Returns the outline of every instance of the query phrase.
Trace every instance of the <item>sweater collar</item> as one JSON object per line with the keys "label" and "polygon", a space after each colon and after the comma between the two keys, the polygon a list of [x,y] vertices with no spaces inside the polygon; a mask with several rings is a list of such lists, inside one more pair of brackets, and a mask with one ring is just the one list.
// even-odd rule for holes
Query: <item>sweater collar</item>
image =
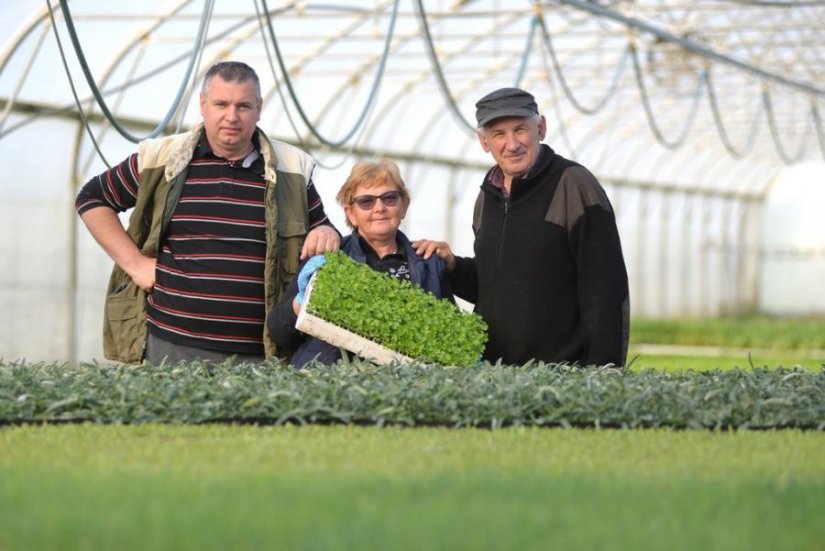
{"label": "sweater collar", "polygon": [[[240,161],[230,161],[232,164],[241,166],[244,168],[250,168],[256,160],[261,159],[261,148],[258,128],[251,138],[253,149]],[[202,131],[192,158],[199,159],[210,157],[224,159],[219,155],[217,155],[211,147],[207,138],[206,133]]]}
{"label": "sweater collar", "polygon": [[[193,130],[181,135],[183,140],[173,153],[165,167],[165,178],[170,182],[187,168],[193,158],[199,158],[212,152],[205,135],[203,123],[199,123]],[[253,152],[257,151],[263,158],[264,166],[264,176],[267,181],[274,182],[275,178],[274,166],[278,163],[274,151],[265,134],[261,129],[257,127],[252,139],[254,147]]]}
{"label": "sweater collar", "polygon": [[519,195],[524,190],[532,186],[529,184],[539,176],[550,165],[555,157],[555,151],[546,144],[540,144],[540,149],[536,161],[524,175],[519,177],[513,178],[509,195],[504,187],[504,174],[500,167],[496,165],[488,171],[484,182],[498,190],[505,199],[509,199],[512,195]]}

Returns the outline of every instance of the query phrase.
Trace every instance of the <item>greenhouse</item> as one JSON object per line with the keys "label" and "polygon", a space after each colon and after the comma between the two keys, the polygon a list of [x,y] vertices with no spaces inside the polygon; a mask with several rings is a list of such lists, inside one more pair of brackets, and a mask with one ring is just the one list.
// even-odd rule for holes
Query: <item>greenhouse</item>
{"label": "greenhouse", "polygon": [[0,213],[4,265],[0,298],[5,317],[0,335],[0,358],[54,361],[100,360],[103,297],[112,262],[85,230],[73,207],[77,191],[88,179],[128,157],[141,139],[187,130],[199,122],[198,96],[204,72],[218,60],[244,60],[260,74],[264,104],[260,126],[271,136],[304,149],[318,161],[314,180],[333,223],[343,232],[345,219],[334,198],[354,161],[384,157],[397,160],[413,199],[402,230],[411,237],[447,240],[458,254],[473,255],[472,212],[481,179],[493,162],[477,143],[474,102],[497,87],[516,86],[533,92],[549,125],[545,143],[591,170],[605,188],[616,213],[630,283],[631,311],[634,318],[696,318],[756,312],[779,316],[825,314],[825,44],[825,5],[806,1],[642,0],[638,1],[528,0],[200,1],[160,0],[96,2],[89,0],[18,0],[9,2],[0,26],[0,159],[4,167]]}

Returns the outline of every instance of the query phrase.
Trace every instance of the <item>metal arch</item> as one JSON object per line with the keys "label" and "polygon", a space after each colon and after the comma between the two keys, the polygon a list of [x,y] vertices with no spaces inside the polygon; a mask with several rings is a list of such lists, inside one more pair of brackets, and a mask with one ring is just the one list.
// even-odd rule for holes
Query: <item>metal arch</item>
{"label": "metal arch", "polygon": [[[730,174],[731,165],[726,159],[721,156],[715,159],[709,158],[710,167],[706,170],[704,179],[701,182],[702,185],[696,186],[697,190],[704,195],[716,195],[719,191],[728,191],[727,189],[721,190],[717,182],[722,182],[731,177]],[[724,175],[717,177],[717,173]]]}
{"label": "metal arch", "polygon": [[765,166],[760,167],[760,163],[758,161],[751,165],[754,173],[762,173],[762,171],[768,172],[760,179],[763,183],[763,186],[757,191],[757,196],[761,201],[765,199],[775,184],[777,177],[784,167],[768,163],[764,163]]}
{"label": "metal arch", "polygon": [[641,141],[633,145],[631,149],[627,153],[624,165],[626,168],[622,170],[618,170],[617,173],[622,174],[633,174],[633,171],[630,167],[639,163],[639,159],[647,152],[648,152],[651,144]]}
{"label": "metal arch", "polygon": [[[576,22],[585,20],[579,11],[578,11],[571,8],[562,14],[569,17],[578,15],[578,19]],[[508,11],[510,12],[504,12],[512,18],[517,18],[525,12],[521,11]],[[569,57],[575,55],[577,50],[573,49],[574,50],[567,49],[565,54]],[[442,16],[442,14],[435,15],[435,11],[431,11],[433,18]],[[452,8],[451,14],[458,13],[456,8]],[[456,52],[451,54],[453,55],[460,56],[462,52]],[[311,59],[306,59],[303,63],[309,63]],[[483,36],[483,29],[482,32],[475,36]],[[512,48],[508,49],[506,46],[504,50],[512,51]],[[575,125],[575,120],[570,123]],[[465,80],[464,83],[469,82]]]}
{"label": "metal arch", "polygon": [[[291,67],[292,71],[299,72],[311,61],[317,58],[337,41],[345,36],[362,24],[362,20],[374,17],[377,13],[384,12],[382,7],[380,11],[373,11],[362,13],[360,18],[341,30],[341,32],[328,38],[321,43],[314,51],[307,54],[302,57]],[[387,0],[387,5],[393,3],[393,0]]]}
{"label": "metal arch", "polygon": [[[434,110],[430,116],[427,123],[422,125],[422,129],[418,136],[413,141],[414,145],[413,150],[419,150],[422,143],[426,138],[430,128],[435,125],[435,121],[444,118],[445,112],[443,111]],[[494,74],[499,69],[496,67],[491,69],[490,75]],[[464,94],[459,95],[457,94],[456,98],[463,98]],[[485,77],[479,77],[476,81],[480,81]]]}
{"label": "metal arch", "polygon": [[[109,130],[112,128],[110,121],[106,117],[102,117],[100,125],[100,129],[97,135],[97,139],[98,143],[102,143]],[[79,170],[78,174],[86,174],[98,151],[92,149],[89,153],[85,162]],[[125,94],[126,90],[125,88],[118,92],[112,104],[112,113],[116,115]],[[141,41],[142,47],[139,51],[129,75],[130,80],[145,52],[146,46],[146,41]],[[77,138],[82,140],[83,130],[82,123],[78,128]]]}
{"label": "metal arch", "polygon": [[[399,103],[404,93],[408,93],[415,88],[422,85],[430,76],[430,70],[424,69],[414,78],[408,79],[406,85],[401,87],[394,95],[386,100],[381,108],[375,115],[374,122],[370,124],[368,132],[374,132],[375,126],[386,120],[388,111],[393,108]],[[467,91],[474,89],[474,85],[479,82],[489,79],[494,75],[502,70],[502,65],[506,65],[506,63],[499,63],[489,67],[488,72],[472,80],[466,87],[466,92],[456,94],[457,99],[462,99]],[[466,49],[474,45],[472,41],[468,41],[464,48],[449,56],[445,56],[441,61],[449,61],[454,57],[466,51]],[[426,136],[418,136],[413,142],[419,145],[410,149],[414,151],[418,151],[421,142]],[[431,121],[443,116],[443,112],[435,111],[431,117]],[[410,39],[418,37],[416,33],[415,35],[410,35]],[[426,124],[422,127],[427,128]]]}
{"label": "metal arch", "polygon": [[[230,40],[228,45],[224,46],[214,55],[210,59],[206,66],[210,66],[219,60],[224,58],[241,43],[247,40],[255,34],[261,31],[262,35],[261,40],[266,42],[267,38],[265,32],[259,27],[259,16],[253,15],[248,17],[246,22],[238,27],[239,29],[246,25],[250,27],[247,31],[238,32],[234,38]],[[262,100],[264,105],[267,105],[272,97],[276,93],[281,94],[282,81],[273,74],[274,80],[273,86],[266,90],[262,90]],[[292,125],[296,133],[296,139],[298,139],[301,145],[308,149],[312,149],[313,145],[306,142],[299,134],[296,127]],[[207,70],[201,69],[197,77],[193,82],[201,80]],[[269,10],[272,11],[281,12],[289,9],[295,5]],[[282,97],[283,101],[284,112],[288,118],[289,114],[288,108],[285,103],[285,98]],[[291,67],[289,71],[294,71],[296,67]],[[307,58],[305,57],[301,63],[305,63]]]}
{"label": "metal arch", "polygon": [[[385,63],[388,57],[392,38],[397,20],[399,0],[393,0],[393,11],[389,25],[389,29],[384,40],[384,47],[369,96],[365,105],[353,126],[344,137],[333,142],[329,141],[319,133],[314,122],[310,121],[303,109],[302,103],[298,98],[294,90],[290,73],[286,68],[280,49],[279,44],[265,0],[261,0],[268,29],[274,52],[282,71],[283,81],[287,88],[300,117],[317,141],[328,147],[340,147],[348,143],[365,123],[365,118],[371,110],[384,73]],[[347,26],[348,30],[332,39],[326,38],[311,57],[306,57],[298,62],[298,66],[303,65],[305,59],[314,59],[330,45],[339,40],[362,23],[357,21]]]}
{"label": "metal arch", "polygon": [[[620,55],[615,67],[612,82],[604,96],[592,107],[586,107],[578,101],[569,85],[559,58],[552,44],[552,36],[547,26],[543,11],[534,18],[534,25],[541,27],[541,44],[542,52],[548,54],[552,63],[552,72],[547,66],[545,70],[549,75],[554,72],[568,102],[578,111],[586,115],[594,115],[600,112],[605,108],[619,88],[619,83],[624,73],[627,61],[628,53],[628,48]],[[584,45],[578,50],[568,50],[569,55],[579,58],[581,53],[589,53],[594,46]]]}
{"label": "metal arch", "polygon": [[10,39],[7,47],[0,55],[0,76],[3,73],[9,61],[29,35],[44,21],[48,21],[49,17],[49,10],[46,8],[41,8],[40,13],[33,16],[30,19],[17,34]]}
{"label": "metal arch", "polygon": [[[470,139],[468,138],[462,145],[457,154],[457,158],[462,159],[466,159],[472,146],[480,147],[476,139]],[[458,193],[453,189],[454,183],[458,182],[458,175],[456,174],[454,178],[452,178],[447,182],[450,189],[450,196],[452,197],[453,203],[461,201],[467,192],[465,189],[463,193]],[[454,227],[455,223],[453,219],[455,213],[454,208],[448,211],[447,229],[448,227],[447,242],[452,243]],[[468,189],[476,193],[478,192],[478,188],[470,187]]]}
{"label": "metal arch", "polygon": [[[390,100],[385,102],[378,112],[373,118],[376,121],[381,121],[385,119],[386,111],[394,106],[404,92],[408,92],[416,86],[420,84],[430,77],[430,71],[425,69],[420,72],[418,77],[413,79],[408,79],[408,84],[402,87]],[[400,48],[405,43],[418,37],[418,33],[414,32],[410,32],[405,35],[400,35],[396,42],[394,49]],[[298,63],[298,65],[291,67],[293,71],[308,63],[312,59],[318,56],[304,56]],[[374,130],[374,125],[380,122],[368,123],[365,127],[364,133],[369,133]],[[364,17],[375,17],[375,12],[366,13]],[[354,29],[362,23],[360,22],[351,25],[350,31]],[[339,88],[338,90],[339,94],[344,88]],[[332,40],[327,42],[332,45]],[[343,37],[343,34],[338,35]]]}
{"label": "metal arch", "polygon": [[[41,34],[26,65],[23,73],[19,79],[11,95],[8,99],[5,108],[0,115],[0,130],[1,132],[11,112],[13,106],[16,101],[18,96],[41,49],[46,37],[49,33],[50,21],[44,26]],[[0,74],[2,73],[2,69],[0,69]]]}
{"label": "metal arch", "polygon": [[602,145],[600,157],[593,164],[592,169],[594,173],[598,173],[601,169],[601,167],[608,157],[608,152],[610,148],[610,144],[614,143],[614,137],[618,126],[617,122],[621,115],[621,111],[617,108],[621,101],[624,88],[620,86],[615,97],[615,104],[610,111],[609,119],[603,117],[590,127],[587,133],[582,137],[580,143],[585,144],[592,134],[603,130],[606,125],[609,129],[610,137],[601,141]]}
{"label": "metal arch", "polygon": [[[650,163],[647,178],[652,182],[656,182],[660,180],[658,176],[664,168],[663,164],[667,162],[669,155],[668,156],[669,151],[663,147],[658,147],[653,154],[653,158]],[[667,180],[671,183],[669,187],[675,187],[680,187],[680,178],[676,177],[669,177]],[[671,161],[676,160],[684,161],[684,156],[675,155],[671,157]],[[677,170],[672,171],[676,173],[682,173]],[[673,165],[667,168],[673,169]],[[668,186],[663,185],[662,187],[668,187]]]}
{"label": "metal arch", "polygon": [[[319,123],[341,98],[345,90],[354,86],[354,79],[347,79],[342,86],[337,89],[336,93],[330,94],[329,99],[322,107],[314,122],[315,124]],[[390,53],[394,53],[406,43],[418,37],[418,34],[411,32],[403,35],[396,30],[396,37],[393,44],[390,48]],[[359,21],[353,23],[348,27],[339,33],[339,38],[351,33],[363,23],[363,19],[369,18],[383,13],[384,7],[377,9],[372,13],[365,14]],[[362,72],[372,68],[379,60],[381,56],[376,56],[373,60],[363,63],[357,71]],[[367,118],[361,133],[366,133],[367,129],[372,123]],[[390,5],[390,1],[384,5]]]}
{"label": "metal arch", "polygon": [[672,171],[680,175],[679,180],[683,188],[688,188],[691,186],[687,182],[697,180],[693,177],[687,174],[692,173],[693,175],[702,174],[706,174],[704,167],[704,161],[696,150],[689,150],[687,151],[680,151],[679,154],[673,156],[674,164],[680,167]]}
{"label": "metal arch", "polygon": [[[336,94],[332,94],[330,100],[321,111],[318,120],[320,120],[336,101],[337,97],[347,88],[352,87],[352,79],[348,79],[342,87],[338,89]],[[419,38],[419,32],[414,30],[404,35],[399,35],[392,49],[394,52],[411,40]],[[454,57],[466,52],[468,48],[463,48],[449,56],[445,56],[443,59],[448,61]],[[371,68],[375,63],[376,59],[363,64],[358,71],[364,71]],[[426,70],[421,72],[422,81],[430,76],[431,71]],[[382,12],[384,8],[380,8],[373,13],[367,14],[368,17],[374,17],[377,13]],[[449,14],[457,14],[458,5],[454,5]],[[474,46],[474,39],[467,40],[467,47]],[[384,119],[380,112],[376,119],[379,120]],[[410,90],[409,86],[403,89]],[[395,100],[399,97],[396,93]],[[394,100],[388,103],[389,104],[394,103]],[[386,110],[386,104],[382,111]],[[420,142],[420,137],[416,142]],[[481,77],[475,81],[481,80]],[[432,11],[430,15],[432,18]],[[438,118],[436,116],[431,118]]]}
{"label": "metal arch", "polygon": [[8,45],[0,55],[0,75],[2,75],[6,67],[16,52],[30,35],[45,21],[43,33],[33,54],[26,68],[26,72],[20,80],[16,89],[12,96],[7,100],[6,105],[0,117],[0,132],[13,108],[18,94],[39,51],[51,25],[48,8],[41,8],[40,13],[31,16],[29,20],[17,34],[9,40]]}
{"label": "metal arch", "polygon": [[757,75],[764,79],[772,81],[794,88],[821,96],[825,94],[825,89],[816,86],[787,79],[779,74],[764,70],[726,55],[717,52],[694,42],[680,38],[673,34],[641,21],[624,15],[595,3],[581,0],[557,0],[563,3],[594,14],[621,22],[629,27],[644,31],[666,41],[674,43],[687,50],[718,62],[734,66],[740,69]]}
{"label": "metal arch", "polygon": [[[126,44],[112,59],[99,78],[99,84],[102,89],[124,60],[134,49],[139,44],[143,44],[145,49],[146,40],[149,34],[165,23],[169,18],[173,16],[187,5],[195,0],[180,0],[179,4],[166,14],[158,17],[144,29],[135,33],[134,37],[126,42]],[[115,105],[113,106],[112,113],[117,115],[117,107],[127,89],[119,90],[120,98],[115,100]],[[102,138],[110,126],[109,121],[104,118],[99,136]],[[94,103],[94,98],[89,98],[88,101],[91,107]],[[79,138],[82,139],[82,126],[79,130]],[[86,164],[90,163],[93,157],[91,154]]]}
{"label": "metal arch", "polygon": [[[194,48],[191,54],[184,76],[178,88],[178,92],[172,103],[157,126],[147,136],[139,138],[134,136],[120,124],[111,112],[89,67],[72,18],[68,9],[68,0],[60,0],[60,4],[64,14],[64,18],[71,41],[87,84],[95,98],[98,106],[114,128],[126,139],[136,143],[147,137],[154,137],[160,134],[164,128],[172,118],[174,113],[178,108],[184,91],[190,84],[192,71],[199,52],[205,42],[205,37],[214,5],[214,0],[205,0],[204,7],[200,20]],[[54,36],[60,41],[56,31]],[[51,10],[50,0],[47,1]],[[68,67],[65,68],[68,74]]]}

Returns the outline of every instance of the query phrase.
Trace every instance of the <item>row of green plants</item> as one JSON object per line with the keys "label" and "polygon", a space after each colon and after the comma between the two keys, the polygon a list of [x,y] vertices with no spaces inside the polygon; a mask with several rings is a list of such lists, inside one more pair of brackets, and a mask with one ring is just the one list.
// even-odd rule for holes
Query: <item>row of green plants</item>
{"label": "row of green plants", "polygon": [[475,364],[482,354],[487,338],[487,326],[480,316],[462,310],[448,301],[438,299],[406,281],[401,281],[373,270],[364,264],[358,263],[340,252],[326,254],[326,262],[317,273],[308,307],[309,313],[407,356],[424,362],[444,365],[463,366]]}
{"label": "row of green plants", "polygon": [[787,350],[825,350],[825,317],[774,317],[763,315],[751,315],[732,317],[663,320],[632,319],[630,330],[631,343],[691,345]]}
{"label": "row of green plants", "polygon": [[46,364],[0,363],[0,423],[62,422],[133,423],[193,423],[238,422],[269,424],[300,423],[473,427],[530,426],[596,427],[667,427],[697,429],[798,428],[825,430],[825,370],[813,372],[800,369],[764,368],[700,371],[625,370],[610,368],[580,368],[557,364],[536,363],[518,367],[484,363],[464,368],[448,368],[424,364],[375,366],[362,361],[342,362],[331,366],[294,370],[282,364],[241,365],[198,363],[172,365]]}

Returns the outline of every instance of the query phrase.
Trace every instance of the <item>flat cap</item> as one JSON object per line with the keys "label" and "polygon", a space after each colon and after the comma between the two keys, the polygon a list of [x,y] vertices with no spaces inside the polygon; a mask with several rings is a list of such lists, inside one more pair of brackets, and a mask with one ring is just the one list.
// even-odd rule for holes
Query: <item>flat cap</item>
{"label": "flat cap", "polygon": [[531,117],[538,114],[538,108],[534,96],[527,92],[518,88],[501,88],[481,98],[476,104],[476,117],[479,128],[498,118],[505,117]]}

